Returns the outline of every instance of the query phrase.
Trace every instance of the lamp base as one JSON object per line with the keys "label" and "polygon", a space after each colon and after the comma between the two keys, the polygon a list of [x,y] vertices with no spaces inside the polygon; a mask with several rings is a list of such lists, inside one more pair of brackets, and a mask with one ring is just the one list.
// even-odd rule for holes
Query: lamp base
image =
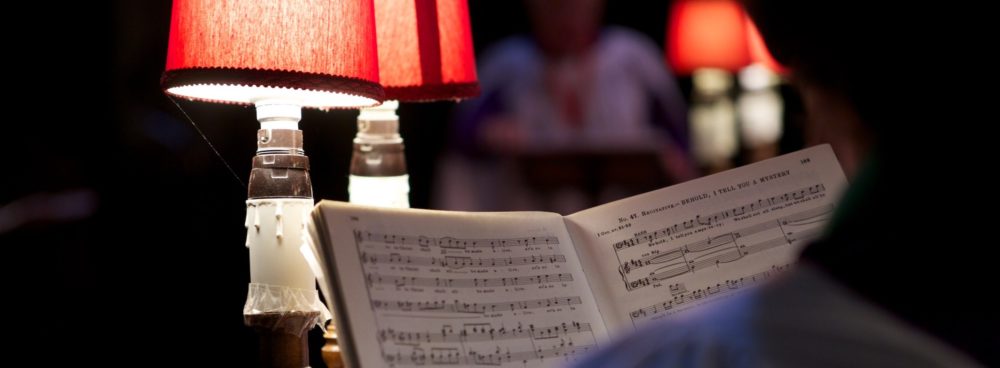
{"label": "lamp base", "polygon": [[275,312],[271,313],[252,314],[244,315],[245,324],[255,330],[259,336],[260,352],[260,363],[262,367],[281,368],[298,368],[309,367],[308,344],[308,333],[299,334],[290,331],[303,331],[303,328],[294,328],[314,323],[315,319],[319,316],[319,312]]}
{"label": "lamp base", "polygon": [[344,368],[344,363],[342,354],[338,342],[337,331],[333,322],[331,321],[324,335],[327,344],[323,346],[321,351],[324,362],[326,363],[328,368]]}

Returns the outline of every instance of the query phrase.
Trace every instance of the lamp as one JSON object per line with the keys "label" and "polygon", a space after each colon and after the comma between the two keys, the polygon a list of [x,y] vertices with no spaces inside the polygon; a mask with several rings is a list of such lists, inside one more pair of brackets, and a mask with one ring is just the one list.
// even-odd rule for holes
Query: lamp
{"label": "lamp", "polygon": [[379,83],[372,0],[268,0],[246,1],[220,0],[174,0],[166,68],[160,83],[168,95],[189,99],[214,102],[255,105],[261,128],[256,136],[258,147],[249,181],[246,224],[248,231],[246,243],[250,254],[251,282],[244,311],[245,323],[260,332],[262,361],[266,365],[280,367],[303,367],[308,365],[305,330],[328,317],[329,313],[318,299],[313,274],[299,250],[305,231],[305,222],[313,206],[308,160],[302,149],[302,133],[298,128],[302,107],[325,109],[372,106],[382,100],[384,93]]}
{"label": "lamp", "polygon": [[777,88],[780,81],[780,74],[786,73],[786,69],[771,56],[756,27],[750,18],[745,16],[745,23],[751,64],[740,70],[738,79],[742,88],[737,100],[737,108],[740,124],[740,131],[743,144],[748,148],[750,161],[757,161],[778,155],[778,141],[781,137],[784,105]]}
{"label": "lamp", "polygon": [[[375,0],[380,81],[386,91],[386,99],[404,101],[428,101],[471,97],[479,94],[468,11],[467,0],[417,0],[413,1]],[[380,106],[361,110],[358,119],[358,134],[355,139],[349,188],[351,202],[371,205],[409,208],[408,194],[409,186],[403,150],[403,141],[398,132],[399,119],[396,113],[398,102],[388,101]]]}
{"label": "lamp", "polygon": [[[690,114],[695,155],[701,163],[713,170],[724,169],[737,150],[741,141],[750,150],[752,162],[777,154],[776,145],[781,133],[783,103],[775,88],[780,80],[778,74],[786,70],[771,57],[756,27],[737,2],[729,0],[681,0],[673,4],[667,30],[667,61],[680,74],[693,74],[693,93]],[[734,71],[739,73],[738,81],[742,88],[735,106],[729,96]]]}
{"label": "lamp", "polygon": [[[396,208],[409,208],[409,180],[406,167],[403,140],[399,133],[398,101],[429,101],[447,99],[458,99],[478,95],[479,90],[466,0],[417,0],[411,1],[375,0],[380,81],[384,88],[387,101],[380,106],[361,109],[358,118],[358,132],[355,138],[348,188],[351,203]],[[343,366],[335,323],[330,323],[325,334],[328,343],[323,347],[324,359],[329,366]]]}
{"label": "lamp", "polygon": [[749,63],[749,53],[743,11],[739,4],[730,0],[680,0],[673,3],[667,25],[667,61],[678,74],[693,74],[693,88],[692,105],[689,112],[693,150],[697,161],[715,171],[725,169],[738,148],[735,108],[728,94],[732,83],[732,74]]}
{"label": "lamp", "polygon": [[672,3],[667,28],[667,59],[677,74],[689,75],[701,68],[712,68],[735,72],[749,63],[749,52],[743,11],[739,4],[731,0],[682,0]]}

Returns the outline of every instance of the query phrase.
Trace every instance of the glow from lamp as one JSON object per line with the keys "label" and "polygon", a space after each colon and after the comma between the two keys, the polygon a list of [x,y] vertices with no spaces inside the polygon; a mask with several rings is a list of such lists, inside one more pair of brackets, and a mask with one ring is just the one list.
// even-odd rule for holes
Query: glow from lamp
{"label": "glow from lamp", "polygon": [[375,105],[378,101],[367,97],[335,92],[318,91],[268,87],[229,85],[187,85],[169,88],[166,92],[179,96],[194,99],[227,103],[254,104],[259,101],[268,99],[268,96],[295,101],[301,106],[305,106],[321,108],[333,108],[351,106],[368,106]]}

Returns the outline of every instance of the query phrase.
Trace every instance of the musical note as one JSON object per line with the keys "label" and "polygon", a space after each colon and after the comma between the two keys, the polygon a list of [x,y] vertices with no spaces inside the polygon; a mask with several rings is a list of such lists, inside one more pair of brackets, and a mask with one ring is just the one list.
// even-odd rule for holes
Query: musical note
{"label": "musical note", "polygon": [[684,284],[678,283],[677,284],[673,284],[669,285],[669,290],[672,296],[674,296],[687,292],[686,286]]}
{"label": "musical note", "polygon": [[361,263],[366,264],[403,264],[417,266],[437,266],[458,269],[469,267],[501,267],[543,264],[566,263],[566,256],[559,254],[549,254],[518,257],[476,258],[460,256],[426,257],[418,256],[408,256],[404,258],[397,253],[362,252]]}
{"label": "musical note", "polygon": [[613,249],[617,252],[646,242],[652,242],[658,239],[665,238],[677,233],[680,226],[685,230],[693,230],[699,227],[706,227],[725,219],[738,216],[744,214],[747,207],[754,211],[767,207],[772,207],[793,200],[804,198],[805,194],[817,194],[825,191],[825,185],[818,184],[791,191],[781,195],[771,197],[766,201],[762,199],[729,209],[715,213],[703,215],[697,215],[693,218],[643,235],[619,241],[612,244]]}
{"label": "musical note", "polygon": [[762,284],[763,282],[788,269],[790,265],[771,266],[770,269],[735,279],[726,280],[722,283],[693,290],[674,293],[673,284],[670,289],[673,298],[631,311],[628,315],[636,326],[637,321],[665,314],[673,313],[678,307],[690,301],[714,298],[750,287]]}
{"label": "musical note", "polygon": [[560,282],[572,282],[573,278],[572,274],[566,273],[549,274],[519,277],[491,278],[445,278],[393,276],[388,275],[384,276],[376,274],[368,274],[369,285],[394,285],[398,287],[412,286],[425,287],[443,287],[462,288],[477,287],[481,288],[511,286],[531,285]]}
{"label": "musical note", "polygon": [[[822,234],[822,230],[818,227],[828,219],[833,210],[833,205],[825,205],[792,214],[778,219],[748,226],[731,232],[700,240],[644,257],[623,260],[619,270],[626,288],[630,290],[647,286],[656,281],[678,276],[708,266],[717,266],[723,263],[732,262],[748,255],[761,252],[774,247],[812,240]],[[780,230],[781,226],[793,227],[788,234],[780,233],[779,237],[753,243],[736,244],[738,239],[774,230]],[[631,279],[629,275],[648,266],[659,266],[645,278]]]}
{"label": "musical note", "polygon": [[692,272],[710,265],[718,266],[723,263],[727,263],[735,261],[743,257],[745,255],[737,248],[734,247],[725,249],[715,250],[707,254],[696,257],[692,261],[688,261]]}
{"label": "musical note", "polygon": [[[467,356],[456,355],[454,363],[448,357],[445,363],[435,363],[434,358],[430,356],[431,364],[452,365],[460,364],[467,365],[487,365],[498,366],[507,363],[517,363],[526,364],[530,361],[559,358],[568,359],[573,356],[584,353],[595,348],[595,345],[567,345],[512,352],[508,349],[497,348],[488,352],[484,352],[469,349]],[[429,357],[422,349],[416,348],[409,354],[393,353],[387,352],[383,354],[383,359],[389,363],[399,365],[426,365]]]}
{"label": "musical note", "polygon": [[783,218],[781,225],[801,226],[825,222],[833,212],[833,205],[826,205],[828,206],[823,206],[810,210],[800,212]]}
{"label": "musical note", "polygon": [[532,366],[548,365],[548,359],[567,356],[590,349],[606,334],[604,325],[591,325],[598,322],[596,308],[587,293],[585,280],[575,259],[555,246],[566,242],[553,235],[517,236],[518,232],[498,233],[492,237],[469,238],[470,231],[429,228],[426,235],[384,230],[392,228],[377,225],[369,229],[355,229],[356,262],[361,267],[366,292],[357,294],[368,302],[376,320],[377,348],[384,360],[375,366],[398,366],[421,365],[434,366],[514,364]]}
{"label": "musical note", "polygon": [[415,345],[424,344],[477,342],[518,339],[529,339],[542,340],[563,337],[579,333],[592,333],[591,324],[572,321],[567,323],[541,327],[519,325],[513,328],[495,327],[490,323],[463,324],[457,334],[450,325],[442,326],[440,331],[431,332],[411,331],[390,329],[382,329],[377,332],[378,339],[383,342],[390,342],[400,345]]}
{"label": "musical note", "polygon": [[448,313],[469,313],[474,314],[547,308],[553,306],[562,306],[579,305],[582,301],[580,297],[563,297],[517,301],[486,303],[472,303],[456,300],[452,302],[440,301],[420,301],[388,300],[372,300],[372,308],[376,310],[393,311]]}
{"label": "musical note", "polygon": [[382,357],[386,362],[405,365],[426,365],[429,359],[431,365],[455,365],[464,364],[464,359],[458,348],[451,348],[435,347],[430,349],[430,354],[425,353],[424,349],[420,348],[413,348],[409,354],[402,354],[398,351],[394,354],[386,354]]}
{"label": "musical note", "polygon": [[542,245],[559,245],[559,239],[554,236],[541,236],[503,239],[462,239],[451,237],[436,238],[425,236],[405,236],[358,230],[356,234],[357,238],[364,242],[403,245],[416,245],[422,247],[435,247],[446,249],[489,248],[494,248],[520,247]]}

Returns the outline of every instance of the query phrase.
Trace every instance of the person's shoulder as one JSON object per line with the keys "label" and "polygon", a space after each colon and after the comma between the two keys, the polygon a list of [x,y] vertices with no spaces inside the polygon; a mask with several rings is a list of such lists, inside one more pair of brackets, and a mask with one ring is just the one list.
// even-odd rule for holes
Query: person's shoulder
{"label": "person's shoulder", "polygon": [[672,366],[681,367],[734,367],[757,366],[788,367],[833,367],[854,365],[892,367],[977,367],[976,363],[960,353],[908,326],[849,292],[818,269],[800,264],[771,283],[685,313],[673,321],[653,323],[613,343],[580,362],[579,367],[598,367],[602,366],[635,367]]}
{"label": "person's shoulder", "polygon": [[660,48],[654,41],[644,34],[627,27],[617,26],[607,26],[602,30],[599,43],[601,48],[607,49],[605,51],[616,53],[623,53],[641,54],[647,56],[658,56],[660,53]]}
{"label": "person's shoulder", "polygon": [[682,318],[652,323],[640,328],[635,332],[617,340],[578,362],[577,368],[602,367],[701,367],[705,366],[726,367],[736,367],[753,366],[753,362],[757,361],[747,328],[749,324],[742,313],[728,314],[718,308],[741,310],[745,311],[752,298],[738,297],[705,309],[701,312],[688,311]]}
{"label": "person's shoulder", "polygon": [[598,62],[611,68],[627,70],[631,73],[642,75],[644,80],[649,79],[662,82],[669,72],[664,60],[662,49],[651,39],[644,34],[628,28],[617,26],[609,26],[602,30],[597,47]]}
{"label": "person's shoulder", "polygon": [[[750,320],[755,339],[768,363],[777,366],[840,366],[859,365],[889,367],[975,367],[980,366],[964,354],[909,324],[857,294],[819,268],[807,262],[801,262],[781,280],[761,288],[756,299],[756,311]],[[812,354],[799,354],[808,350]]]}

